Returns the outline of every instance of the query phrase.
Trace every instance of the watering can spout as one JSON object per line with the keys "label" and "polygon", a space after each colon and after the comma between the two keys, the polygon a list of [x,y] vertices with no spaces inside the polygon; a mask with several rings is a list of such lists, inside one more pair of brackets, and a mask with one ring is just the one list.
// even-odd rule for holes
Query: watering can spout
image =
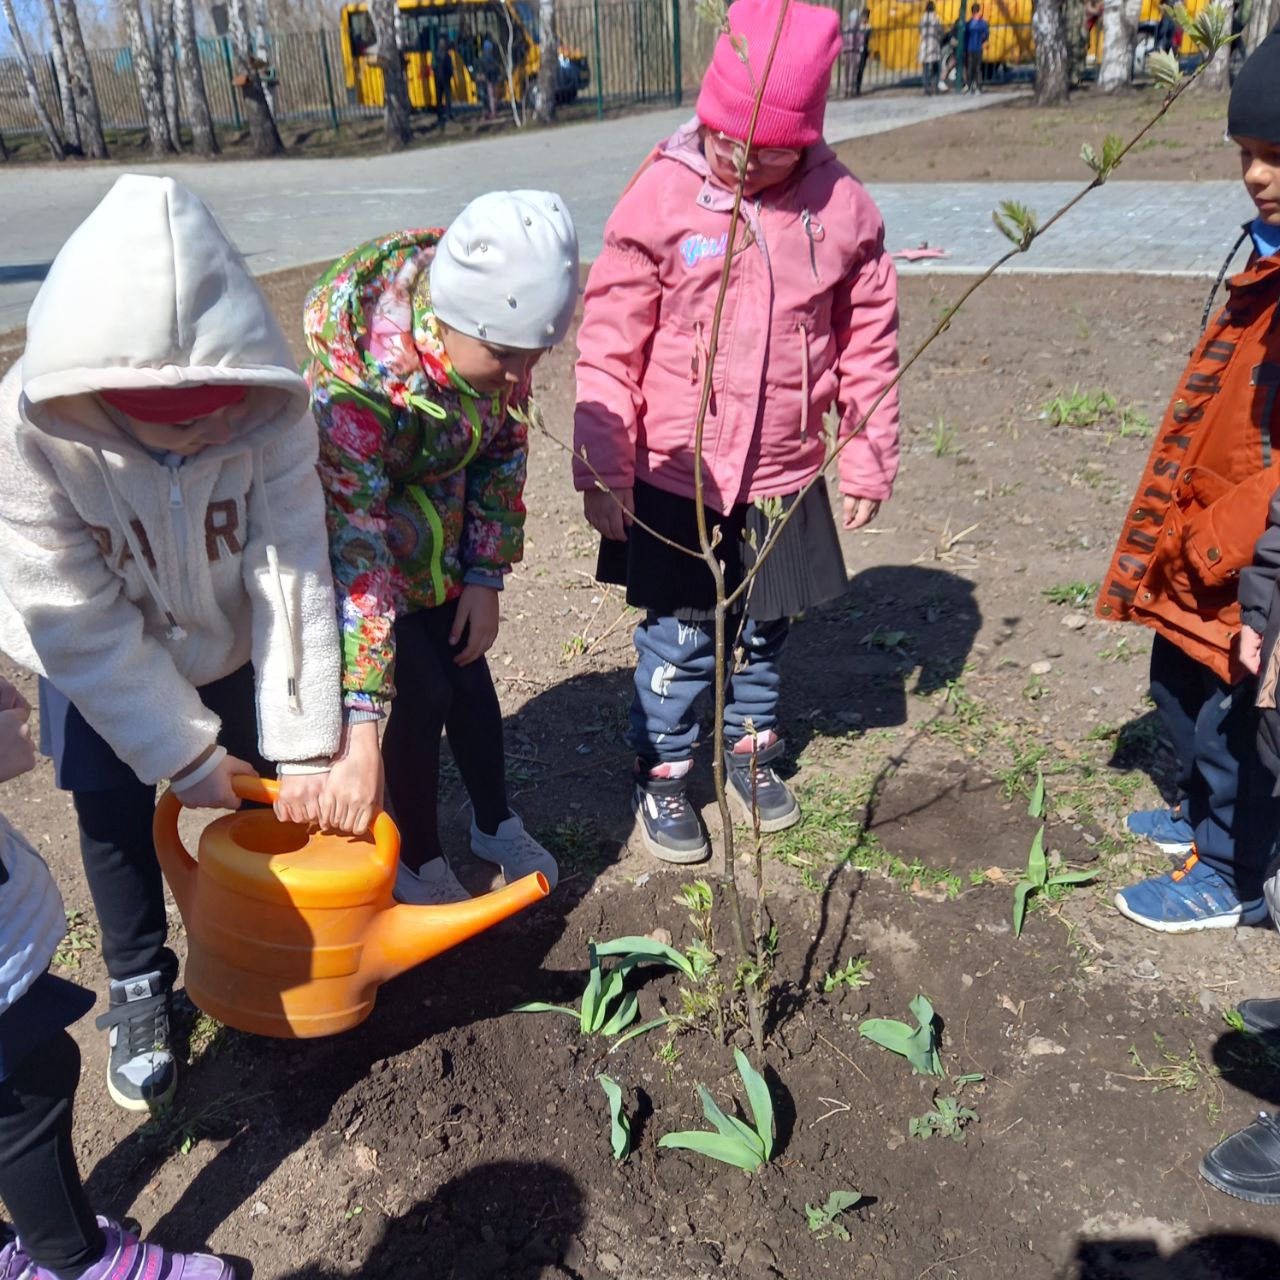
{"label": "watering can spout", "polygon": [[534,873],[491,893],[461,902],[436,906],[398,905],[380,914],[373,923],[365,947],[368,968],[377,971],[380,981],[385,981],[433,957],[486,930],[547,896],[550,890],[546,878],[540,873]]}

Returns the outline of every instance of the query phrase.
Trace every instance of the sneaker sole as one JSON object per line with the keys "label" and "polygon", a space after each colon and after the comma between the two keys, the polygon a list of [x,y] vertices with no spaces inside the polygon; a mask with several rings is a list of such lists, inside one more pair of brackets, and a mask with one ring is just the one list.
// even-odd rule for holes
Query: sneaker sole
{"label": "sneaker sole", "polygon": [[1250,909],[1242,908],[1239,913],[1178,922],[1157,921],[1141,916],[1128,906],[1122,895],[1118,893],[1112,901],[1121,914],[1136,923],[1157,932],[1177,934],[1216,929],[1256,925],[1262,922],[1268,914],[1266,903],[1261,903]]}
{"label": "sneaker sole", "polygon": [[1263,885],[1263,897],[1276,928],[1280,930],[1280,873],[1269,878]]}
{"label": "sneaker sole", "polygon": [[1194,849],[1194,842],[1177,842],[1154,840],[1147,837],[1137,837],[1146,840],[1161,852],[1171,855],[1187,855]]}
{"label": "sneaker sole", "polygon": [[120,1092],[114,1083],[108,1066],[107,1083],[109,1095],[116,1104],[123,1109],[132,1112],[147,1112],[167,1107],[172,1101],[176,1092],[176,1078],[166,1092],[151,1099],[132,1098]]}
{"label": "sneaker sole", "polygon": [[711,853],[709,841],[704,842],[698,849],[678,850],[663,845],[652,839],[640,813],[638,804],[633,798],[632,811],[635,816],[642,841],[647,851],[658,860],[675,865],[688,865],[700,863],[709,859]]}
{"label": "sneaker sole", "polygon": [[1209,1171],[1202,1162],[1199,1167],[1200,1176],[1208,1183],[1216,1189],[1232,1197],[1252,1204],[1270,1206],[1280,1205],[1280,1193],[1265,1193],[1251,1192],[1226,1184]]}
{"label": "sneaker sole", "polygon": [[[795,825],[801,820],[802,813],[798,802],[789,813],[781,817],[760,820],[760,829],[762,833],[771,833],[787,829]],[[753,816],[751,807],[743,797],[731,786],[727,791],[728,800],[740,819],[749,827],[753,827]]]}

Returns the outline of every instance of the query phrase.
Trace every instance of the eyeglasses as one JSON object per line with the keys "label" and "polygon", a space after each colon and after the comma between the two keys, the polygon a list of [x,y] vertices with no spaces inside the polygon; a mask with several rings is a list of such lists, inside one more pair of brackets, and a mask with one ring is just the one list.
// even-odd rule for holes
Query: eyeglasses
{"label": "eyeglasses", "polygon": [[[764,167],[782,167],[795,163],[801,157],[801,150],[788,148],[753,148],[748,159]],[[731,138],[722,132],[711,135],[712,145],[719,155],[732,162],[741,150],[745,148],[745,143],[740,140]]]}

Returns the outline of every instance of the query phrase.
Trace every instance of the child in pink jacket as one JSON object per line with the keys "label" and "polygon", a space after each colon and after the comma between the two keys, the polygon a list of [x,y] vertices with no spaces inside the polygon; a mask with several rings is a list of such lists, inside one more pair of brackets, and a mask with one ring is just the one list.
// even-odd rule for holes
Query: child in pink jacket
{"label": "child in pink jacket", "polygon": [[[835,405],[841,440],[854,431],[898,371],[896,276],[883,242],[883,220],[872,199],[821,139],[826,90],[841,39],[834,10],[791,4],[762,102],[736,233],[729,226],[737,177],[733,153],[742,146],[777,18],[779,0],[739,0],[728,10],[731,31],[745,39],[751,68],[743,64],[728,35],[720,38],[699,95],[696,117],[661,145],[618,203],[606,227],[604,247],[590,274],[579,341],[574,468],[587,519],[602,535],[598,578],[626,585],[628,602],[647,611],[634,637],[638,658],[628,740],[637,753],[633,802],[649,852],[668,862],[697,862],[709,855],[706,835],[685,794],[697,732],[694,704],[714,681],[713,583],[707,568],[633,524],[628,514],[683,546],[697,549],[693,441],[724,254],[734,254],[701,450],[705,499],[731,590],[740,583],[769,527],[762,498],[789,509],[827,457],[824,416]],[[731,679],[725,727],[731,798],[749,816],[753,786],[765,831],[782,829],[800,820],[799,805],[772,768],[785,747],[777,731],[778,661],[792,616],[845,590],[846,576],[825,483],[806,494],[750,588],[740,661]],[[844,529],[864,528],[891,493],[899,456],[897,394],[891,390],[839,457]]]}

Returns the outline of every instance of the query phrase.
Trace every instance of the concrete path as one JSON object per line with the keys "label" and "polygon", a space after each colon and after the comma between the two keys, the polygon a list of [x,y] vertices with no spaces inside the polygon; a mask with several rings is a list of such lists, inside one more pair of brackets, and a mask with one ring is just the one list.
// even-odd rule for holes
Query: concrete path
{"label": "concrete path", "polygon": [[[399,155],[377,155],[352,159],[245,161],[128,166],[137,171],[170,173],[203,196],[259,274],[336,256],[364,240],[393,228],[450,221],[469,199],[487,189],[535,187],[559,190],[574,211],[586,258],[595,257],[615,197],[654,144],[692,115],[692,102],[686,109],[644,113],[604,121],[418,149]],[[0,331],[22,324],[43,273],[59,246],[127,167],[89,165],[14,169],[0,181]],[[826,137],[836,143],[1001,101],[1001,95],[972,98],[953,95],[892,97],[878,96],[829,104]]]}

